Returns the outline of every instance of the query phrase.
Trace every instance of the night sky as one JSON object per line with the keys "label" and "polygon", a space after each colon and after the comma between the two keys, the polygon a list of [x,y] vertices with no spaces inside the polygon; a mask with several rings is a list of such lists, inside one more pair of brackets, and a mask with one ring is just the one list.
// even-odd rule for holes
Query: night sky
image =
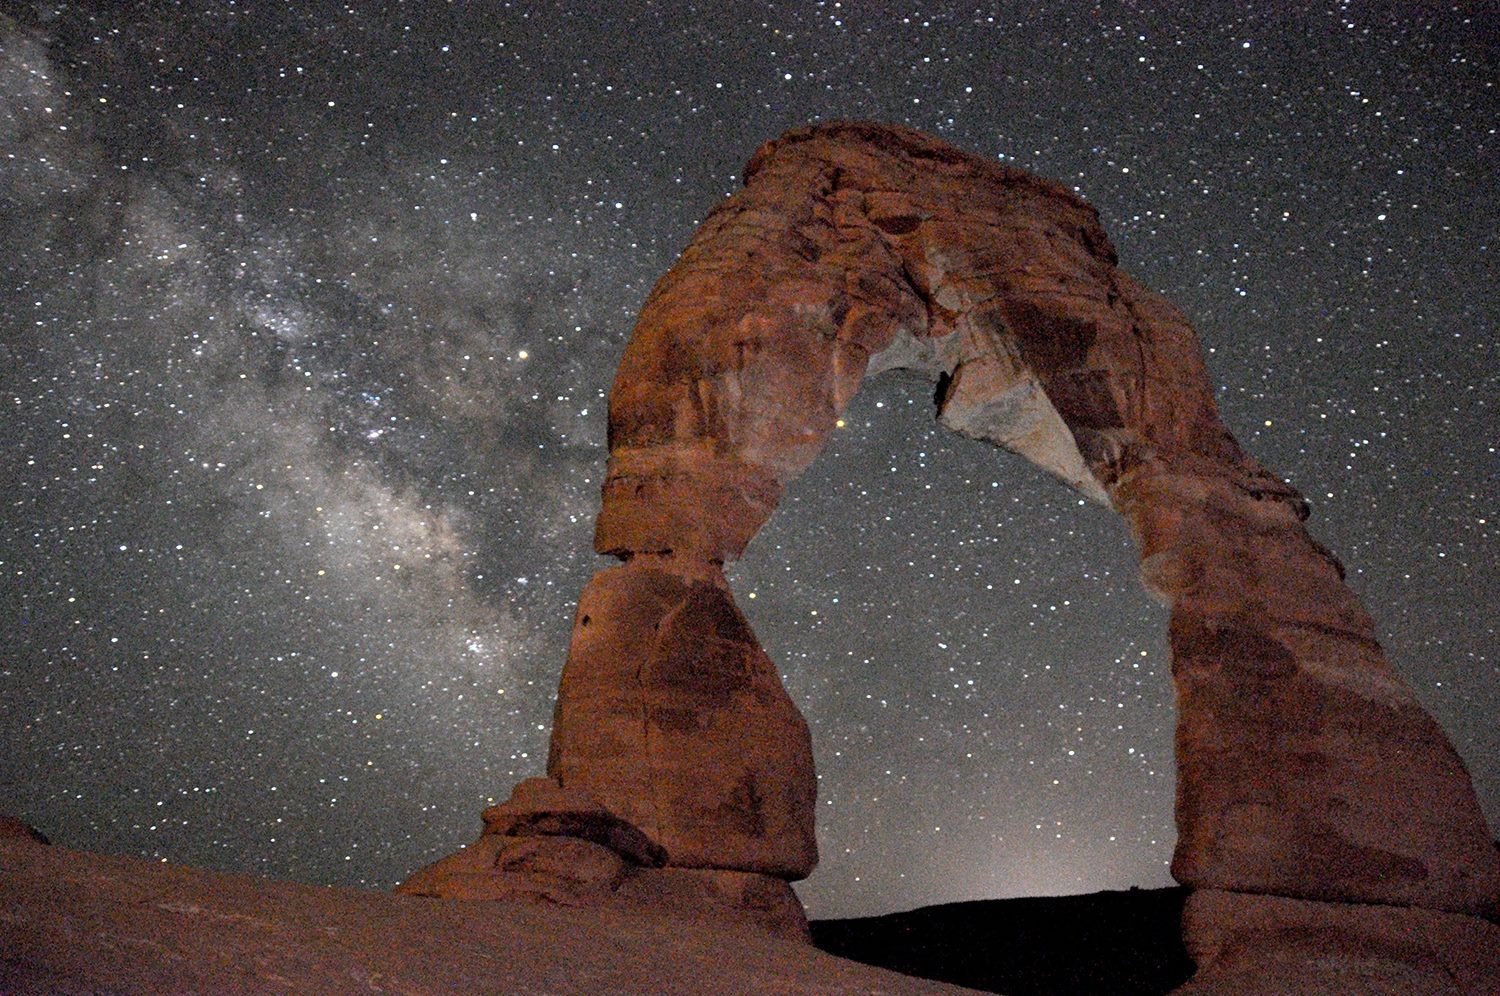
{"label": "night sky", "polygon": [[[1100,210],[1126,269],[1185,309],[1202,335],[1226,423],[1246,448],[1308,495],[1313,534],[1339,553],[1398,667],[1465,756],[1492,824],[1499,820],[1500,388],[1496,142],[1500,11],[1494,3],[1015,5],[853,3],[214,3],[9,4],[0,19],[0,482],[0,806],[68,846],[312,882],[385,888],[477,835],[480,810],[541,769],[577,593],[603,561],[589,544],[605,458],[606,394],[640,303],[760,142],[806,122],[852,117],[900,122],[1073,186]],[[1140,589],[1125,525],[1017,458],[940,429],[927,383],[891,375],[868,382],[825,453],[797,483],[730,579],[815,736],[822,866],[799,890],[814,916],[881,912],[945,900],[1163,885],[1173,840],[1172,698],[1162,609]]]}

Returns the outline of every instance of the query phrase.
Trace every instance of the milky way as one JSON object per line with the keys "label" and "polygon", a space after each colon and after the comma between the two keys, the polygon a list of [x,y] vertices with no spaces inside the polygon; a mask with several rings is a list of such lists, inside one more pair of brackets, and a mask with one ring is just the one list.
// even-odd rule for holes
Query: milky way
{"label": "milky way", "polygon": [[[480,809],[541,768],[577,591],[602,563],[589,544],[603,466],[607,387],[641,301],[760,141],[793,126],[840,117],[901,122],[1073,186],[1099,208],[1126,269],[1185,309],[1203,336],[1225,420],[1247,449],[1308,494],[1314,533],[1342,556],[1396,663],[1466,758],[1492,822],[1500,815],[1500,675],[1493,607],[1500,602],[1495,130],[1498,17],[1494,5],[1139,5],[1052,4],[1024,17],[961,4],[259,4],[31,4],[0,22],[0,400],[6,410],[0,555],[0,806],[70,846],[315,882],[386,887],[475,835]],[[868,382],[833,441],[730,575],[741,602],[814,730],[822,867],[798,889],[814,915],[873,912],[955,899],[1164,884],[1172,840],[1172,697],[1162,610],[1140,590],[1124,525],[1020,461],[936,427],[929,385],[891,375]]]}

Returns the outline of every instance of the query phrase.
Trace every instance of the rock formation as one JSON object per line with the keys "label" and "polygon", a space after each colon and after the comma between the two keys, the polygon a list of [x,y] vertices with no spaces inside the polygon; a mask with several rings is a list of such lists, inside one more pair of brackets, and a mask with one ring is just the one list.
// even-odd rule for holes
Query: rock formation
{"label": "rock formation", "polygon": [[[842,123],[793,131],[755,152],[742,190],[716,207],[646,301],[609,398],[609,464],[594,546],[624,563],[600,572],[583,592],[560,688],[547,773],[579,815],[603,810],[654,845],[619,855],[635,867],[742,873],[769,884],[804,877],[814,865],[814,784],[808,731],[734,601],[722,573],[774,510],[785,486],[817,453],[864,376],[895,367],[922,371],[939,384],[937,419],[953,429],[1024,455],[1091,500],[1119,511],[1138,538],[1144,583],[1171,606],[1170,639],[1179,713],[1176,878],[1212,895],[1217,924],[1242,904],[1256,924],[1285,923],[1297,937],[1366,903],[1385,906],[1420,932],[1436,910],[1493,932],[1475,917],[1500,905],[1500,863],[1461,760],[1388,663],[1337,559],[1307,534],[1302,496],[1243,452],[1219,420],[1196,334],[1179,310],[1123,273],[1094,210],[1067,189],[902,128]],[[1207,972],[1226,949],[1203,917],[1186,917],[1186,931]],[[1299,899],[1294,915],[1255,896]],[[446,894],[426,871],[411,886]]]}
{"label": "rock formation", "polygon": [[483,812],[485,829],[477,841],[414,874],[396,889],[401,894],[467,900],[519,900],[555,905],[606,908],[626,913],[688,913],[738,925],[754,927],[785,939],[807,941],[808,925],[800,903],[784,878],[725,868],[664,867],[668,853],[636,827],[607,810],[584,791],[562,788],[554,778],[533,778],[519,784],[508,801]]}

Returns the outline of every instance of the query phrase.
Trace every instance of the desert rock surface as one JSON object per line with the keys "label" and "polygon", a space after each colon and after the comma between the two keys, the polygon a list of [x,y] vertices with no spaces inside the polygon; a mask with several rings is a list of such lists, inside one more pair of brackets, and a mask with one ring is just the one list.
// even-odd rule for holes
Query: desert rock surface
{"label": "desert rock surface", "polygon": [[290,992],[443,994],[785,993],[917,996],[972,992],[847,962],[799,942],[777,940],[761,930],[692,922],[673,917],[525,903],[444,900],[302,885],[75,851],[10,836],[0,838],[0,991],[9,994],[286,993]]}

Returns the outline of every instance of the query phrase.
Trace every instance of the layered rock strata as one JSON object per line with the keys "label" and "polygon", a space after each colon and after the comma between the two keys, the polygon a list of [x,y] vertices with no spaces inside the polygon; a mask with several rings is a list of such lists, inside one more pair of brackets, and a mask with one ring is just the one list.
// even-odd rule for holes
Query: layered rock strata
{"label": "layered rock strata", "polygon": [[864,376],[894,367],[924,371],[938,383],[938,419],[955,430],[1021,454],[1128,521],[1140,545],[1144,583],[1171,607],[1170,640],[1179,707],[1176,877],[1194,888],[1346,904],[1384,904],[1469,915],[1495,910],[1500,902],[1500,864],[1462,762],[1388,662],[1336,559],[1304,530],[1308,508],[1297,492],[1243,452],[1219,420],[1197,336],[1179,310],[1123,273],[1095,211],[1067,189],[902,128],[841,122],[792,132],[755,152],[742,190],[716,207],[645,303],[610,396],[609,463],[594,546],[625,563],[599,573],[583,593],[559,697],[547,772],[566,790],[579,789],[661,847],[667,867],[722,869],[795,880],[815,863],[813,777],[808,732],[724,584],[721,564],[741,555],[792,479],[818,452]]}
{"label": "layered rock strata", "polygon": [[804,910],[784,877],[715,868],[665,867],[666,852],[638,828],[610,812],[583,791],[563,788],[553,778],[533,778],[518,784],[508,800],[483,812],[484,829],[477,841],[413,874],[395,890],[399,894],[474,901],[499,900],[555,906],[605,908],[627,913],[687,915],[758,928],[783,939],[806,941],[810,935]]}

